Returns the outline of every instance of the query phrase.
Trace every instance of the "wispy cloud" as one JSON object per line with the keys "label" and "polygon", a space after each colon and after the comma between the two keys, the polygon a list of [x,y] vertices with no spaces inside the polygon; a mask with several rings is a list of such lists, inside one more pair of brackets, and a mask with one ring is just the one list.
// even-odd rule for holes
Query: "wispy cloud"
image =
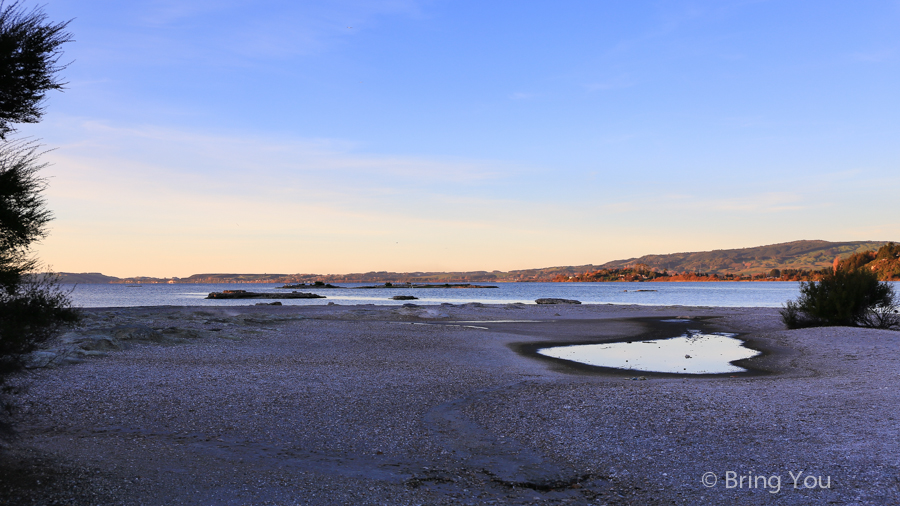
{"label": "wispy cloud", "polygon": [[644,213],[659,213],[664,216],[689,216],[696,212],[708,213],[718,211],[750,217],[755,215],[799,211],[812,207],[806,194],[788,192],[753,192],[728,196],[685,193],[663,192],[636,193],[617,196],[616,200],[595,205],[595,212],[614,215],[632,215]]}
{"label": "wispy cloud", "polygon": [[256,179],[287,179],[301,177],[348,177],[342,187],[359,185],[359,178],[382,180],[386,186],[401,182],[403,186],[453,183],[463,185],[502,179],[513,174],[517,169],[510,165],[495,161],[461,160],[366,154],[359,152],[352,143],[330,139],[262,138],[255,136],[202,134],[188,131],[150,127],[118,127],[95,121],[74,121],[68,126],[74,130],[69,142],[59,147],[58,153],[66,153],[70,157],[89,159],[103,158],[138,161],[154,165],[156,171],[174,174],[191,174],[215,179],[223,176],[234,177],[250,174]]}
{"label": "wispy cloud", "polygon": [[102,28],[119,30],[115,36],[119,43],[115,47],[105,48],[107,58],[158,63],[169,61],[201,61],[205,65],[244,67],[251,61],[275,61],[318,54],[343,45],[361,32],[376,26],[385,15],[418,18],[425,17],[424,0],[339,0],[321,3],[252,2],[247,0],[198,1],[146,0],[128,4],[116,11],[117,21]]}
{"label": "wispy cloud", "polygon": [[[107,216],[106,222],[126,221],[145,222],[143,227],[169,226],[174,230],[195,225],[207,230],[222,217],[230,217],[222,222],[246,222],[249,215],[258,223],[257,232],[277,228],[287,233],[301,223],[304,230],[310,228],[306,220],[294,221],[293,216],[316,216],[317,230],[343,230],[345,234],[368,233],[380,228],[393,230],[400,223],[430,222],[433,227],[462,227],[454,224],[494,220],[518,204],[493,197],[525,173],[522,168],[500,162],[378,155],[357,152],[350,143],[319,139],[263,139],[240,136],[219,136],[156,128],[124,128],[88,121],[69,134],[83,136],[62,144],[48,155],[51,199],[57,203],[70,203],[61,215],[80,215],[88,208],[106,208],[91,219]],[[379,222],[359,229],[358,223]]]}
{"label": "wispy cloud", "polygon": [[753,213],[781,213],[787,211],[797,211],[807,208],[808,204],[804,202],[804,197],[796,193],[784,192],[767,192],[759,194],[742,196],[730,198],[719,198],[706,201],[703,204],[711,210],[748,212]]}

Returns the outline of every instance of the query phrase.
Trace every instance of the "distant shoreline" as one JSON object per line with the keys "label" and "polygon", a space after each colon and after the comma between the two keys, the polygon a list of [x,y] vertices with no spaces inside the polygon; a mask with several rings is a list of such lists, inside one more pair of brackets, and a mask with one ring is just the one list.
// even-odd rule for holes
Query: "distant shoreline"
{"label": "distant shoreline", "polygon": [[185,278],[174,277],[162,278],[143,276],[120,278],[99,273],[59,273],[61,282],[69,284],[79,283],[166,284],[279,283],[289,284],[326,283],[401,283],[424,284],[458,283],[559,282],[674,281],[707,282],[736,281],[815,281],[842,262],[854,268],[871,268],[883,281],[900,280],[900,245],[886,241],[829,242],[825,241],[795,241],[759,247],[703,252],[648,255],[642,257],[608,262],[600,265],[591,264],[502,271],[402,272],[377,271],[345,274],[279,273],[268,274],[213,273],[195,274]]}
{"label": "distant shoreline", "polygon": [[[806,279],[796,280],[773,279],[670,279],[655,279],[651,280],[623,280],[599,281],[494,281],[499,284],[522,283],[635,283],[724,283],[728,282],[735,283],[759,283],[811,281]],[[61,284],[96,285],[163,285],[167,284],[190,285],[231,284],[246,284],[257,285],[264,284],[269,285],[283,283],[275,281],[228,281],[206,282],[176,282],[172,283],[159,281],[142,281],[138,282],[130,281],[98,282],[69,282],[61,280]],[[885,281],[900,282],[898,279],[884,280]],[[363,283],[361,282],[347,282],[351,283]]]}

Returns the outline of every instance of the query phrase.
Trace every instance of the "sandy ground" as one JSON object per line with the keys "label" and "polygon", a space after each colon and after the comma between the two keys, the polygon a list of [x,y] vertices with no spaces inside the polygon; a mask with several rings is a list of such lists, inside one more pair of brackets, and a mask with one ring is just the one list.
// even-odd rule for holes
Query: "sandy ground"
{"label": "sandy ground", "polygon": [[[87,310],[81,334],[141,324],[173,338],[164,343],[138,343],[69,365],[33,370],[27,376],[28,392],[19,398],[18,438],[0,448],[0,504],[797,504],[900,504],[899,390],[900,332],[845,328],[784,331],[775,309],[612,306],[443,305],[406,308],[378,306],[290,306],[117,308]],[[705,377],[625,373],[581,367],[528,354],[539,343],[577,343],[679,335],[686,328],[735,332],[765,354],[747,361],[754,373]],[[685,324],[659,322],[672,317],[692,318]]]}

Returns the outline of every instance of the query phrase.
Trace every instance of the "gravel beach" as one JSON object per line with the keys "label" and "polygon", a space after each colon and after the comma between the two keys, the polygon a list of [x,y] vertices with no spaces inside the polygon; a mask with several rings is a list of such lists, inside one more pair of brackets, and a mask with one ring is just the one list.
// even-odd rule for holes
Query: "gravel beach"
{"label": "gravel beach", "polygon": [[[853,328],[784,329],[776,309],[599,305],[463,305],[429,306],[274,306],[89,308],[80,327],[65,335],[19,383],[28,388],[18,399],[17,436],[0,446],[0,504],[244,505],[353,504],[900,504],[900,388],[900,332]],[[592,343],[678,336],[687,328],[734,333],[764,354],[747,361],[748,373],[690,377],[581,367],[533,355],[538,343]]]}

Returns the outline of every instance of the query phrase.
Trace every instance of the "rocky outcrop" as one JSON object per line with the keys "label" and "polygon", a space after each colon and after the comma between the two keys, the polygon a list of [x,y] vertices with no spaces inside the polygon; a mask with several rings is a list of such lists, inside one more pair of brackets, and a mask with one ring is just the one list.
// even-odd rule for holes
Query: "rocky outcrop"
{"label": "rocky outcrop", "polygon": [[538,304],[581,304],[581,302],[576,300],[556,298],[542,298],[534,300]]}
{"label": "rocky outcrop", "polygon": [[382,285],[364,286],[356,287],[353,289],[397,289],[401,288],[430,289],[487,289],[498,288],[497,286],[479,285],[475,285],[467,283],[459,284],[452,284],[448,283],[444,284],[423,284],[401,283],[392,283],[388,282]]}
{"label": "rocky outcrop", "polygon": [[83,310],[82,319],[76,324],[44,342],[38,350],[20,357],[25,368],[48,368],[79,363],[94,357],[101,357],[134,347],[153,346],[171,346],[194,343],[202,339],[240,340],[263,332],[269,332],[279,325],[304,319],[300,314],[275,309],[267,310],[248,304],[238,310],[234,307],[199,307],[91,308]]}
{"label": "rocky outcrop", "polygon": [[278,288],[285,289],[308,288],[325,288],[330,289],[345,288],[343,287],[334,285],[316,281],[318,282],[307,284],[303,283],[291,284],[286,284]]}
{"label": "rocky outcrop", "polygon": [[210,299],[309,299],[326,298],[325,296],[311,293],[293,291],[289,293],[268,293],[250,292],[243,290],[225,290],[221,292],[212,292],[205,298]]}
{"label": "rocky outcrop", "polygon": [[26,368],[43,368],[83,362],[84,358],[95,356],[105,356],[107,352],[125,349],[132,343],[153,343],[176,344],[203,337],[198,330],[171,327],[158,330],[142,325],[135,324],[83,331],[66,332],[49,348],[35,351],[23,358]]}
{"label": "rocky outcrop", "polygon": [[109,330],[109,334],[114,338],[121,341],[154,342],[161,342],[165,340],[162,333],[149,327],[142,325],[123,325],[114,327]]}
{"label": "rocky outcrop", "polygon": [[393,300],[416,300],[419,298],[414,296],[408,295],[397,295],[390,298]]}

